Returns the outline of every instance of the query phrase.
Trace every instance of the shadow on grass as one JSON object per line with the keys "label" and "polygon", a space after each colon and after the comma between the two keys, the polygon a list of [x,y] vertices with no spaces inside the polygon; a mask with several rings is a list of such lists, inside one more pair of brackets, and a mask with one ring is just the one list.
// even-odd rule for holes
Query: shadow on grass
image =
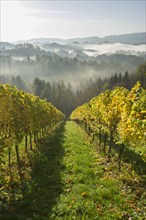
{"label": "shadow on grass", "polygon": [[64,155],[63,142],[64,144],[64,133],[65,129],[63,125],[52,137],[42,139],[40,144],[36,152],[34,152],[35,155],[33,161],[30,162],[32,163],[31,178],[30,183],[26,183],[29,187],[25,193],[23,201],[18,203],[16,201],[16,208],[15,212],[11,215],[0,216],[0,220],[20,220],[27,219],[31,220],[33,219],[42,220],[49,219],[53,207],[56,203],[59,196],[62,191],[61,172],[65,167],[62,163],[62,159]]}
{"label": "shadow on grass", "polygon": [[123,158],[124,156],[124,161],[129,162],[132,164],[132,169],[138,173],[140,175],[146,175],[146,162],[143,161],[141,155],[140,155],[132,150],[128,148],[125,148]]}
{"label": "shadow on grass", "polygon": [[[133,150],[131,147],[131,149],[125,146],[124,151],[122,154],[122,159],[125,160],[123,161],[132,165],[132,170],[133,170],[141,176],[146,175],[146,162],[144,162],[141,156],[141,155],[134,151],[134,147]],[[113,156],[115,151],[117,154],[118,152],[118,155],[121,148],[121,146],[119,145],[113,144],[112,146],[113,152]],[[103,144],[104,140],[104,138],[102,135],[101,137],[101,141]],[[99,137],[97,136],[96,138],[99,143]],[[108,146],[110,145],[110,142],[107,142]],[[108,149],[105,150],[108,151]]]}
{"label": "shadow on grass", "polygon": [[[125,147],[124,150],[122,157],[125,162],[131,164],[132,166],[132,170],[133,170],[137,173],[142,176],[145,175],[146,175],[146,162],[143,161],[141,155],[135,152],[134,149],[131,149],[127,147]],[[117,147],[117,145],[113,145],[113,149],[118,153],[119,153],[120,146]]]}

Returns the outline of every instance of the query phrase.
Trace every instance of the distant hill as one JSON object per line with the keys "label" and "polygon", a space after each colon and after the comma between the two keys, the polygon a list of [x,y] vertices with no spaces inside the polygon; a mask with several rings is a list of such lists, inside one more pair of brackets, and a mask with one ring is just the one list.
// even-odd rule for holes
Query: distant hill
{"label": "distant hill", "polygon": [[25,43],[27,42],[36,45],[40,45],[52,43],[65,44],[72,43],[76,44],[81,43],[79,44],[88,43],[102,43],[106,42],[113,43],[117,43],[134,44],[146,44],[146,32],[141,32],[143,33],[134,33],[130,34],[116,35],[104,36],[106,37],[101,38],[97,36],[86,37],[82,38],[62,39],[58,38],[36,38],[28,40],[15,42],[15,44],[21,43]]}
{"label": "distant hill", "polygon": [[142,32],[144,33],[135,33],[131,34],[117,35],[105,36],[107,37],[102,38],[102,41],[107,41],[111,43],[115,43],[119,42],[117,43],[133,44],[146,44],[146,32]]}
{"label": "distant hill", "polygon": [[119,73],[124,74],[127,70],[130,74],[135,70],[138,65],[144,63],[146,57],[145,44],[145,37],[146,33],[134,33],[136,34],[117,35],[109,36],[101,38],[96,36],[81,38],[64,39],[54,38],[37,38],[26,41],[20,41],[12,44],[7,42],[0,42],[0,62],[2,75],[20,75],[25,80],[31,82],[36,77],[40,77],[41,79],[58,80],[64,79],[68,82],[73,82],[74,86],[79,85],[84,79],[101,77],[102,78],[111,76],[115,73]]}
{"label": "distant hill", "polygon": [[15,47],[15,45],[7,42],[0,42],[0,50],[7,49],[14,49]]}

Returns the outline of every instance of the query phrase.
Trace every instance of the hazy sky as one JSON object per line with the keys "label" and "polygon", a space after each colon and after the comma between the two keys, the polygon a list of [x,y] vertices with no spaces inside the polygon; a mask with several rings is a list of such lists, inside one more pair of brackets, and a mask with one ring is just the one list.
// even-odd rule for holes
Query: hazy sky
{"label": "hazy sky", "polygon": [[9,0],[0,0],[1,19],[0,20],[0,41],[14,41],[28,39],[32,38],[47,37],[72,38],[75,37],[98,36],[100,37],[108,35],[116,34],[120,34],[140,32],[145,32],[146,0],[118,0],[86,1],[76,0],[72,1],[68,0],[64,1],[60,1],[22,0],[17,1]]}

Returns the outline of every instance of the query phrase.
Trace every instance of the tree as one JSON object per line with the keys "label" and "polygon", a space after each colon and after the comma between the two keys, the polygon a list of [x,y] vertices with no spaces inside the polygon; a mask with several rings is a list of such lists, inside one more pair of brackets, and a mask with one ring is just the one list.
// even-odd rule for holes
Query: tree
{"label": "tree", "polygon": [[41,79],[37,78],[34,79],[33,87],[33,91],[36,96],[40,96],[41,97],[43,89],[44,89],[45,85],[45,81],[44,80],[42,81]]}

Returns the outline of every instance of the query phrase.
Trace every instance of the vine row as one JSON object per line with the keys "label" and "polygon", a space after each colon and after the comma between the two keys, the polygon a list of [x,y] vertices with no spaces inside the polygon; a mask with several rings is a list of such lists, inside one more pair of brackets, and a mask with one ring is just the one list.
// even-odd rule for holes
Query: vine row
{"label": "vine row", "polygon": [[121,162],[122,154],[124,150],[125,146],[137,148],[144,161],[146,161],[146,90],[142,88],[138,81],[130,91],[122,87],[117,87],[112,90],[108,90],[96,97],[92,98],[89,102],[82,105],[78,107],[73,111],[71,115],[71,119],[84,124],[87,131],[93,136],[98,135],[99,139],[99,145],[103,144],[104,153],[108,142],[108,158],[110,161],[111,155],[111,150],[114,143],[118,149],[119,155],[119,169],[121,169]]}

